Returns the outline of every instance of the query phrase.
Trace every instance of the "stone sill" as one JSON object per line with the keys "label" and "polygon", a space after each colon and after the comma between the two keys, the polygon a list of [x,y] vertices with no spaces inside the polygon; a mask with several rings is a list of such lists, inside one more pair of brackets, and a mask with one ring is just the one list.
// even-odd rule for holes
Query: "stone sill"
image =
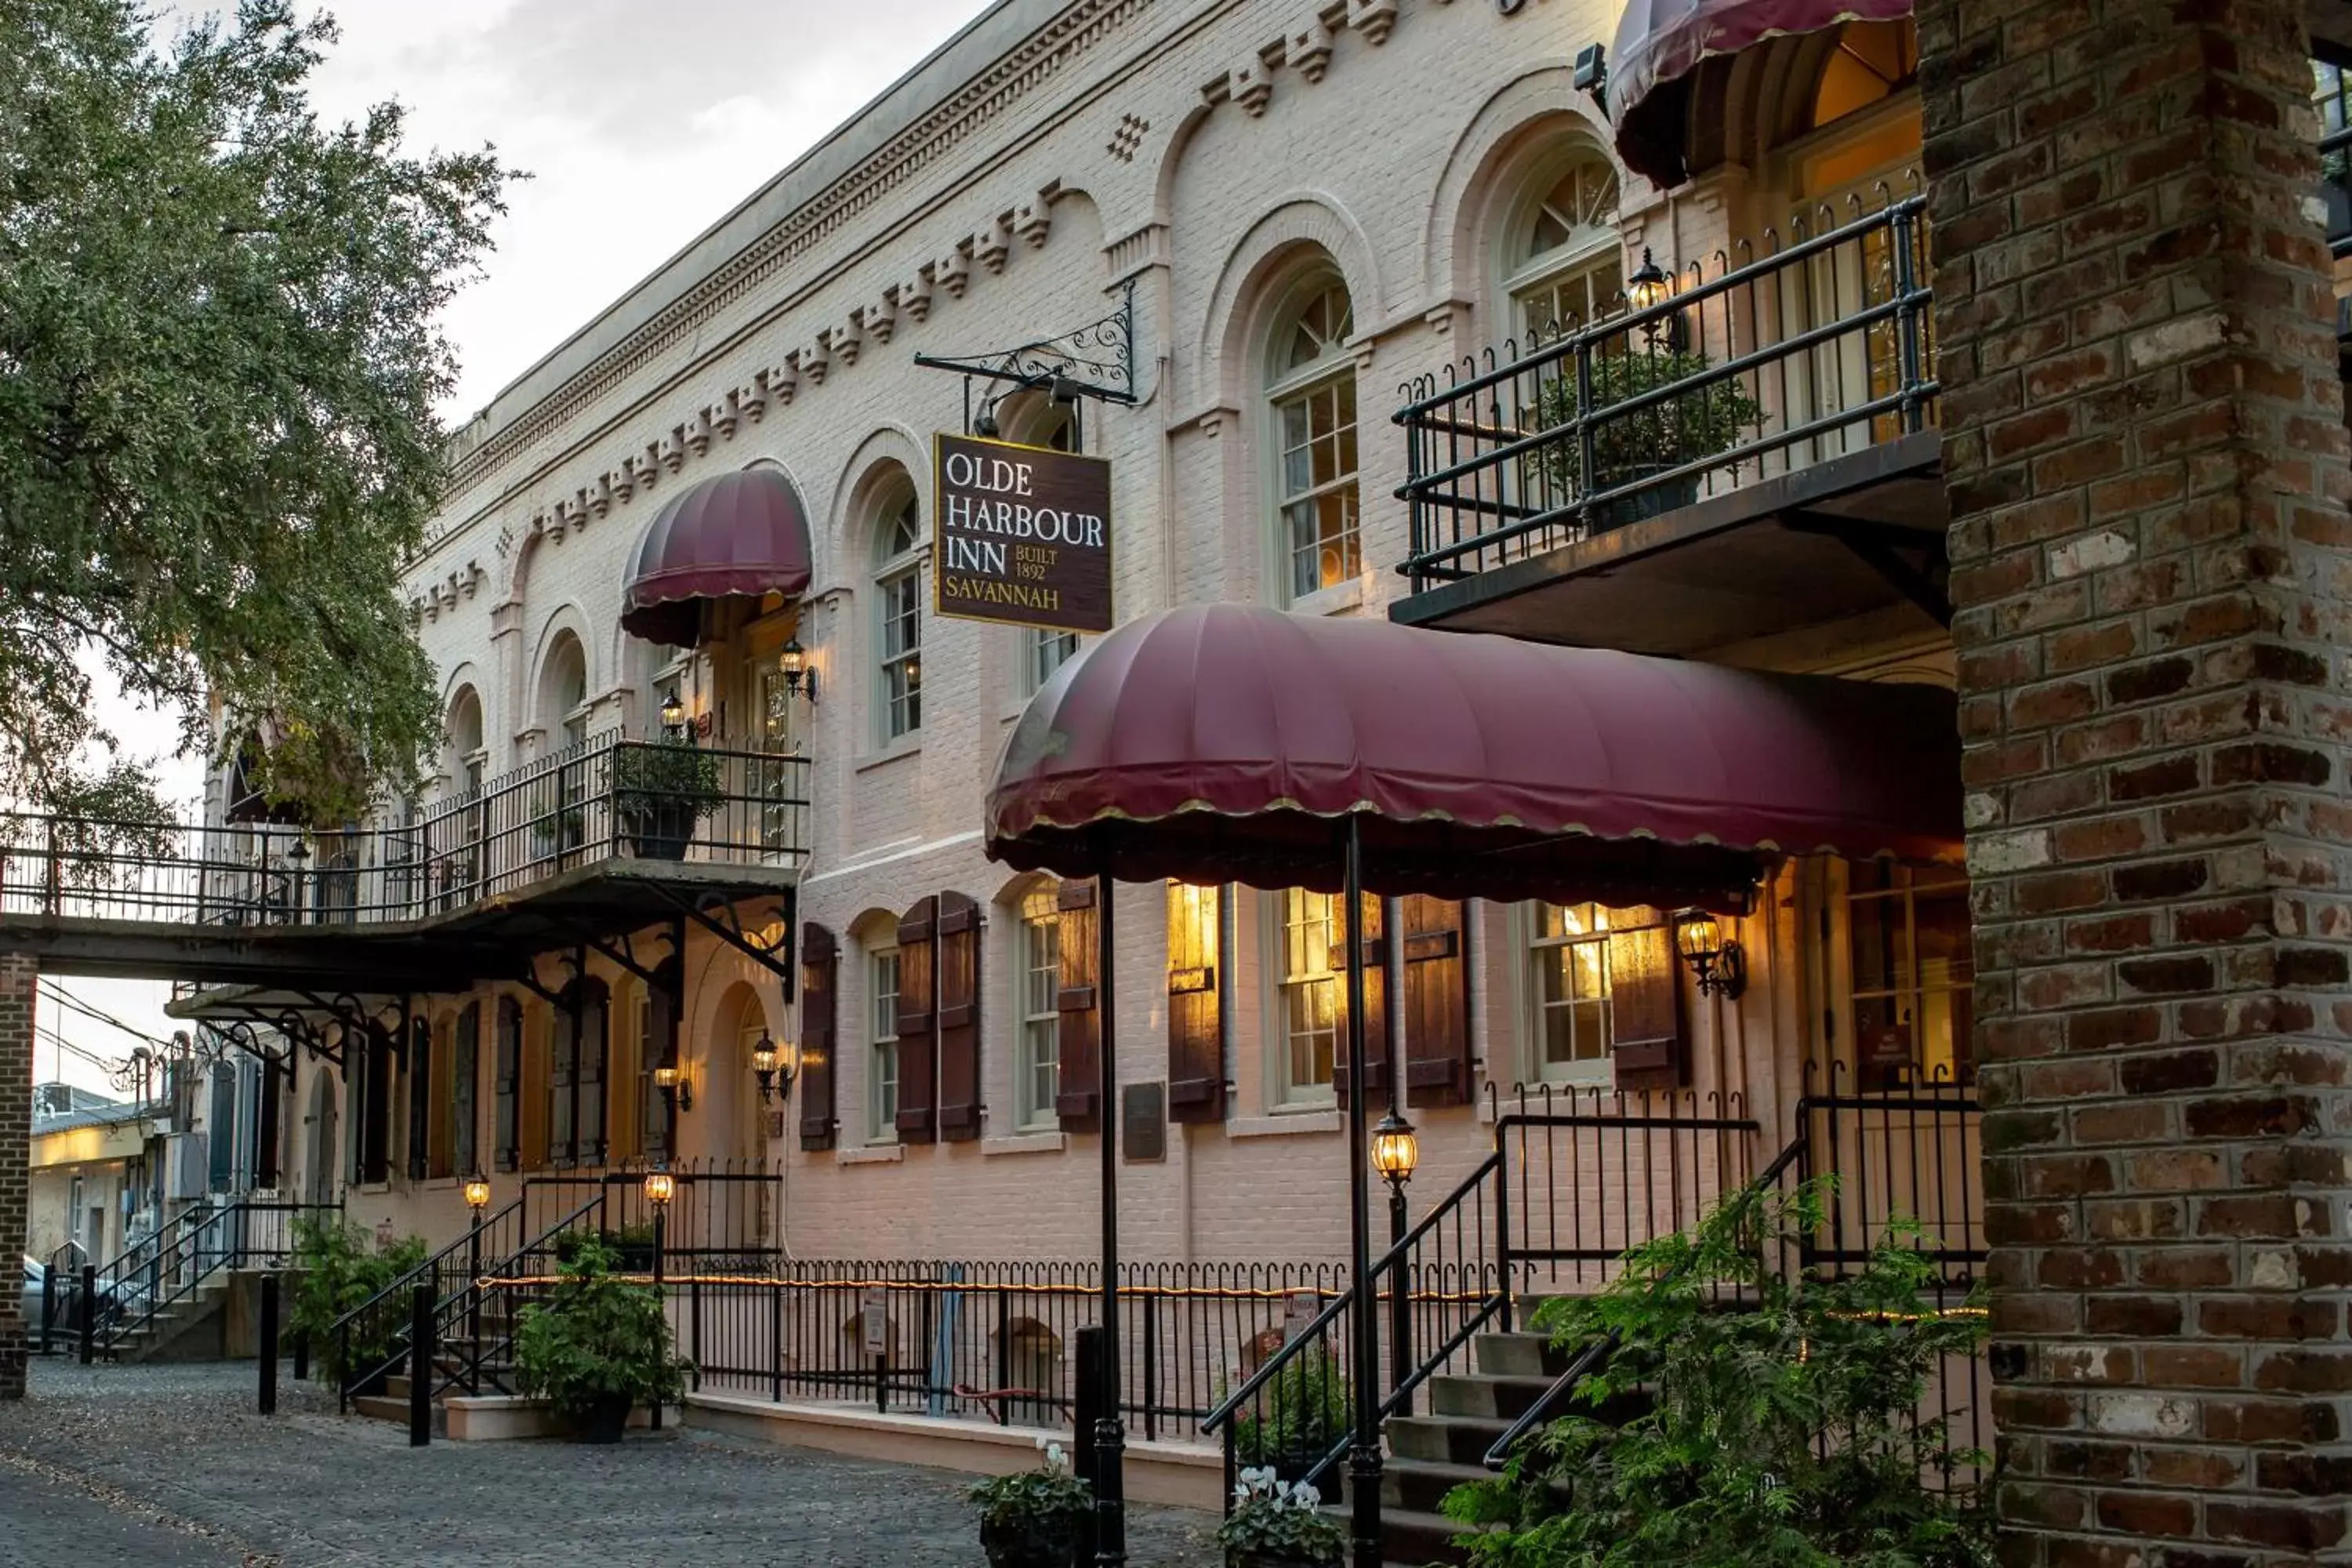
{"label": "stone sill", "polygon": [[1236,1139],[1320,1133],[1339,1133],[1344,1130],[1344,1115],[1336,1109],[1310,1109],[1302,1110],[1279,1112],[1262,1117],[1233,1119],[1224,1125],[1227,1137]]}

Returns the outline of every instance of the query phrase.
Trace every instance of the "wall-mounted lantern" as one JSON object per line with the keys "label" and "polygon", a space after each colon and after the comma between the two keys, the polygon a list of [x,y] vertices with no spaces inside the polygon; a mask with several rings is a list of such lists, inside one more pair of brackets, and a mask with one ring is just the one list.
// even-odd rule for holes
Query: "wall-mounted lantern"
{"label": "wall-mounted lantern", "polygon": [[1735,939],[1725,936],[1716,917],[1700,910],[1686,910],[1678,919],[1675,946],[1693,972],[1701,993],[1734,1000],[1745,991],[1747,969],[1743,946]]}

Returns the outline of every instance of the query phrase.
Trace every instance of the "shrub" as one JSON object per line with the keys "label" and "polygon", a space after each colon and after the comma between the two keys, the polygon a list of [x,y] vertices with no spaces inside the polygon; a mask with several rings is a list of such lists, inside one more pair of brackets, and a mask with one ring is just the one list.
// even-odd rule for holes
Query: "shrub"
{"label": "shrub", "polygon": [[[1622,1276],[1598,1296],[1549,1301],[1535,1320],[1572,1352],[1616,1335],[1615,1352],[1577,1391],[1581,1408],[1554,1422],[1517,1453],[1500,1479],[1458,1488],[1445,1501],[1451,1517],[1491,1531],[1463,1538],[1477,1568],[1990,1568],[1994,1560],[1984,1489],[1963,1478],[1984,1456],[1951,1448],[1948,1421],[1920,1418],[1921,1401],[1942,1358],[1972,1356],[1985,1337],[1981,1315],[1939,1311],[1927,1300],[1933,1265],[1899,1229],[1880,1241],[1861,1271],[1845,1279],[1791,1279],[1766,1268],[1759,1235],[1790,1240],[1820,1226],[1822,1186],[1777,1201],[1735,1197],[1688,1235],[1668,1237],[1629,1253]],[[1649,1411],[1615,1426],[1598,1418],[1604,1405],[1622,1410],[1647,1398]],[[1748,1299],[1727,1310],[1727,1289]]]}
{"label": "shrub", "polygon": [[577,1423],[603,1405],[625,1401],[631,1406],[673,1403],[681,1396],[690,1363],[673,1353],[673,1337],[657,1290],[614,1277],[613,1253],[599,1242],[583,1242],[576,1245],[544,1299],[523,1308],[514,1339],[518,1382],[524,1393],[547,1399],[558,1415]]}
{"label": "shrub", "polygon": [[1330,1450],[1351,1427],[1350,1394],[1342,1368],[1328,1348],[1318,1342],[1284,1364],[1260,1391],[1250,1413],[1238,1417],[1234,1427],[1236,1456],[1244,1465],[1270,1467],[1289,1476],[1298,1475]]}
{"label": "shrub", "polygon": [[[1580,410],[1575,362],[1570,358],[1557,365],[1559,379],[1546,383],[1538,400],[1538,427],[1556,434],[1534,458],[1556,491],[1570,496],[1612,489],[1652,469],[1677,466],[1727,450],[1760,424],[1764,410],[1736,375],[1671,395],[1598,425],[1594,432],[1594,472],[1591,485],[1584,484],[1582,447],[1570,425]],[[1689,350],[1630,350],[1591,356],[1593,412],[1598,415],[1637,395],[1689,380],[1712,367],[1707,355]]]}
{"label": "shrub", "polygon": [[378,1249],[371,1234],[358,1224],[305,1215],[295,1219],[293,1265],[297,1275],[289,1311],[289,1328],[308,1336],[320,1374],[340,1384],[356,1370],[373,1370],[391,1359],[410,1320],[405,1302],[387,1302],[352,1325],[347,1354],[342,1337],[331,1332],[336,1321],[380,1294],[425,1262],[427,1251],[422,1238],[410,1235]]}

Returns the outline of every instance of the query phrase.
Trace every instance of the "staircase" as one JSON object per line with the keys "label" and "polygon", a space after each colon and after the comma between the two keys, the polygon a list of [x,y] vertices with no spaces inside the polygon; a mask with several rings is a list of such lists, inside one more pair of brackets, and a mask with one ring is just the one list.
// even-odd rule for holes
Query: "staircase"
{"label": "staircase", "polygon": [[1427,1414],[1391,1415],[1385,1426],[1387,1454],[1381,1484],[1384,1556],[1397,1564],[1456,1563],[1466,1559],[1453,1540],[1465,1527],[1442,1515],[1443,1499],[1456,1487],[1493,1477],[1482,1461],[1514,1420],[1533,1408],[1567,1368],[1568,1357],[1540,1333],[1493,1331],[1479,1333],[1472,1342],[1471,1372],[1436,1374],[1426,1381]]}
{"label": "staircase", "polygon": [[[510,1394],[517,1390],[512,1351],[514,1319],[520,1308],[519,1291],[496,1289],[480,1291],[479,1331],[461,1331],[456,1337],[437,1342],[433,1361],[432,1428],[436,1436],[446,1431],[446,1405],[451,1395]],[[377,1392],[348,1394],[349,1410],[364,1417],[393,1423],[405,1428],[411,1418],[412,1378],[406,1371],[385,1374]]]}

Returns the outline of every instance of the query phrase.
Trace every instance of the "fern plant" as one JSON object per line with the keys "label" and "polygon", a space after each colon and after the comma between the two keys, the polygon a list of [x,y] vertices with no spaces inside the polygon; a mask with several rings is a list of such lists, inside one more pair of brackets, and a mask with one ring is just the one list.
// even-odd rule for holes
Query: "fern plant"
{"label": "fern plant", "polygon": [[[1819,1231],[1825,1187],[1815,1184],[1779,1200],[1741,1195],[1718,1207],[1691,1234],[1666,1237],[1629,1253],[1622,1277],[1599,1295],[1549,1301],[1535,1321],[1571,1353],[1615,1337],[1614,1353],[1577,1391],[1578,1406],[1525,1444],[1498,1479],[1456,1488],[1444,1503],[1449,1516],[1479,1530],[1462,1538],[1476,1568],[1988,1568],[1995,1562],[1979,1451],[1953,1447],[1948,1419],[1920,1409],[1938,1371],[1975,1354],[1986,1328],[1975,1310],[1940,1310],[1931,1300],[1934,1263],[1913,1245],[1916,1228],[1898,1227],[1878,1242],[1863,1268],[1845,1279],[1803,1279],[1766,1267],[1766,1246]],[[1613,1425],[1601,1415],[1646,1404],[1647,1412]]]}

